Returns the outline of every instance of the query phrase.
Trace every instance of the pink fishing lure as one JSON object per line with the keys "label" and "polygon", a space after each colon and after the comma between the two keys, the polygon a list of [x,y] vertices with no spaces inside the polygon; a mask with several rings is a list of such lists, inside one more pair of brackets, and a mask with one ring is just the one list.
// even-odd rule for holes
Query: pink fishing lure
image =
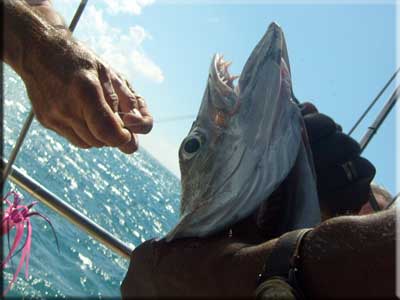
{"label": "pink fishing lure", "polygon": [[[2,235],[8,234],[7,235],[9,241],[9,231],[15,227],[16,231],[14,240],[7,256],[1,264],[2,271],[12,257],[22,250],[21,257],[16,270],[11,281],[6,289],[3,293],[4,297],[11,288],[17,278],[25,260],[25,277],[28,278],[29,261],[31,245],[32,227],[30,219],[31,216],[38,216],[44,219],[50,226],[53,232],[58,248],[58,243],[53,226],[48,218],[37,212],[31,212],[30,209],[38,202],[34,202],[28,205],[20,205],[23,199],[14,191],[10,191],[3,199],[3,202],[7,202],[8,206],[3,213],[2,220]],[[27,232],[25,242],[19,250],[16,250],[24,235],[24,229],[27,228]],[[13,203],[7,198],[13,196]]]}

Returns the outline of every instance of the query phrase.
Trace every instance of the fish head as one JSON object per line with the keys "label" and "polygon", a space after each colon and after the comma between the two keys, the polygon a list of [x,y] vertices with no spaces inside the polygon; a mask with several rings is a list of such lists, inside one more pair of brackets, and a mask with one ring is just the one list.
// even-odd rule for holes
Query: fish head
{"label": "fish head", "polygon": [[223,57],[216,53],[213,58],[210,68],[206,88],[198,115],[189,132],[182,142],[179,151],[179,159],[181,172],[182,190],[181,212],[184,212],[187,204],[197,203],[200,198],[209,200],[222,185],[225,180],[233,170],[235,163],[230,163],[230,159],[236,159],[236,149],[234,148],[239,146],[238,139],[240,139],[241,129],[239,125],[236,121],[240,108],[239,93],[234,89],[233,82],[234,78],[228,72],[228,63],[224,61]]}
{"label": "fish head", "polygon": [[175,229],[168,235],[168,239],[180,236],[203,236],[214,232],[247,216],[261,204],[285,178],[296,159],[301,137],[299,121],[301,115],[292,100],[292,93],[289,64],[285,42],[282,30],[276,23],[272,23],[248,59],[239,78],[238,86],[234,85],[235,77],[230,75],[228,69],[229,65],[219,53],[213,57],[208,76],[207,84],[198,115],[188,134],[184,139],[179,150],[182,192],[181,197],[181,220]]}
{"label": "fish head", "polygon": [[[282,32],[278,25],[272,23],[266,33],[249,58],[239,78],[239,83],[235,88],[234,83],[236,76],[231,76],[228,69],[229,65],[221,55],[217,54],[213,57],[210,68],[206,88],[198,115],[189,132],[181,144],[179,152],[182,186],[182,203],[181,212],[185,211],[186,204],[201,201],[193,199],[203,198],[205,201],[224,189],[240,163],[244,148],[251,147],[253,152],[262,151],[267,143],[268,135],[264,131],[263,124],[270,122],[274,108],[266,109],[275,104],[281,88],[281,64],[285,46]],[[239,176],[244,174],[235,174]]]}

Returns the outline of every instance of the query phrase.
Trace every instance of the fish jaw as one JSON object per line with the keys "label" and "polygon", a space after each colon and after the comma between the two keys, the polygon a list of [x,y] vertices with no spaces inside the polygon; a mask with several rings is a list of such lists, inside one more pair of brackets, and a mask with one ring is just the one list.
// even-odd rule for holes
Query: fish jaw
{"label": "fish jaw", "polygon": [[263,37],[252,52],[244,67],[239,80],[238,89],[240,93],[241,110],[238,122],[240,122],[240,127],[253,134],[243,135],[246,139],[246,144],[253,149],[257,148],[260,144],[264,145],[273,142],[275,138],[267,138],[280,130],[273,124],[279,124],[279,120],[286,109],[292,105],[291,90],[291,81],[290,68],[287,53],[286,44],[282,30],[276,23],[272,23]]}
{"label": "fish jaw", "polygon": [[[279,69],[281,63],[282,53],[284,52],[285,44],[282,29],[275,23],[271,23],[263,37],[258,43],[247,60],[240,76],[239,81],[239,85],[242,95],[251,92],[260,80],[257,76],[263,75],[267,66],[264,65],[268,62],[275,62],[275,68]],[[268,70],[268,73],[276,74],[278,72],[272,70]]]}
{"label": "fish jaw", "polygon": [[183,141],[179,151],[182,189],[181,204],[181,217],[179,223],[166,237],[167,241],[183,237],[203,237],[219,231],[241,220],[257,209],[264,200],[275,190],[288,174],[296,159],[301,140],[301,113],[291,98],[291,89],[290,68],[288,64],[286,45],[282,31],[277,24],[272,23],[264,36],[253,51],[244,67],[237,88],[233,86],[231,76],[225,70],[225,63],[220,55],[214,55],[211,65],[206,89],[198,115],[188,135]]}
{"label": "fish jaw", "polygon": [[[229,75],[227,70],[228,64],[221,55],[215,54],[210,66],[207,84],[198,115],[187,136],[183,141],[179,150],[179,158],[181,173],[182,194],[181,201],[181,216],[211,199],[222,188],[232,175],[239,164],[244,149],[240,137],[242,133],[241,128],[235,127],[235,121],[240,105],[238,93],[233,88],[234,77]],[[185,151],[188,144],[195,141],[201,145],[198,152]]]}

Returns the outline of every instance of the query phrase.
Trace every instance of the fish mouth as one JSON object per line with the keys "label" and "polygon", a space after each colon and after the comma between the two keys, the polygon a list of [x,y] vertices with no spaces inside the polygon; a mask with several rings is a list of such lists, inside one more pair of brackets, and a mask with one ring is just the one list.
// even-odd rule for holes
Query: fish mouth
{"label": "fish mouth", "polygon": [[214,55],[210,68],[209,83],[210,90],[209,88],[210,97],[213,107],[223,119],[228,119],[237,112],[239,101],[239,92],[235,86],[234,81],[240,76],[231,75],[229,71],[229,67],[231,64],[231,62],[226,61],[223,56],[218,53]]}
{"label": "fish mouth", "polygon": [[[217,53],[213,59],[213,66],[212,70],[216,79],[218,87],[225,93],[234,92],[239,95],[239,89],[244,90],[249,83],[257,74],[267,60],[273,60],[280,66],[282,56],[288,65],[287,51],[284,42],[283,33],[281,28],[277,23],[273,22],[269,26],[267,31],[254,49],[247,61],[240,76],[230,74],[229,69],[232,63],[224,59],[223,55]],[[240,81],[239,85],[235,86],[234,81],[240,77]]]}
{"label": "fish mouth", "polygon": [[[267,31],[252,52],[244,66],[240,76],[232,75],[229,70],[230,62],[226,61],[222,55],[218,54],[214,56],[210,70],[210,77],[214,91],[220,96],[214,98],[214,107],[225,112],[229,112],[230,117],[239,111],[239,106],[244,108],[240,111],[249,111],[251,106],[259,106],[257,109],[261,111],[265,109],[265,103],[270,102],[270,99],[276,97],[280,90],[281,82],[281,65],[284,60],[290,76],[290,70],[286,46],[282,30],[279,25],[275,23],[271,23]],[[235,80],[239,78],[239,82],[235,86]]]}
{"label": "fish mouth", "polygon": [[239,93],[235,89],[234,81],[238,78],[241,76],[239,76],[230,74],[229,69],[232,63],[228,61],[225,61],[223,55],[217,54],[214,57],[213,62],[214,68],[219,86],[225,93],[232,92],[233,92],[237,94]]}

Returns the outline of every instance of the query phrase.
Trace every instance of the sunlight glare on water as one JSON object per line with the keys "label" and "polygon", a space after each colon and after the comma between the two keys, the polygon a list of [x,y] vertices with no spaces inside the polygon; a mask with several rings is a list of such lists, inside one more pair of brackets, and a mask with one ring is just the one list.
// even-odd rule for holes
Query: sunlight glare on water
{"label": "sunlight glare on water", "polygon": [[[125,155],[114,149],[103,149],[82,150],[69,145],[64,139],[44,128],[34,121],[16,162],[17,166],[56,195],[87,216],[133,248],[148,239],[163,236],[177,222],[180,188],[179,180],[143,149],[133,155]],[[127,270],[129,261],[113,253],[43,204],[38,204],[35,209],[48,217],[55,228],[60,245],[59,254],[49,225],[39,218],[32,217],[33,232],[29,276],[27,281],[22,272],[7,297],[43,298],[52,297],[120,297],[120,284]],[[8,157],[30,108],[23,84],[14,72],[5,65],[4,70],[4,155]],[[4,289],[11,279],[20,257],[18,254],[3,272]],[[17,189],[24,197],[24,204],[34,201],[33,197],[14,185],[7,182],[4,190]],[[8,253],[7,239],[3,239],[3,252]]]}

